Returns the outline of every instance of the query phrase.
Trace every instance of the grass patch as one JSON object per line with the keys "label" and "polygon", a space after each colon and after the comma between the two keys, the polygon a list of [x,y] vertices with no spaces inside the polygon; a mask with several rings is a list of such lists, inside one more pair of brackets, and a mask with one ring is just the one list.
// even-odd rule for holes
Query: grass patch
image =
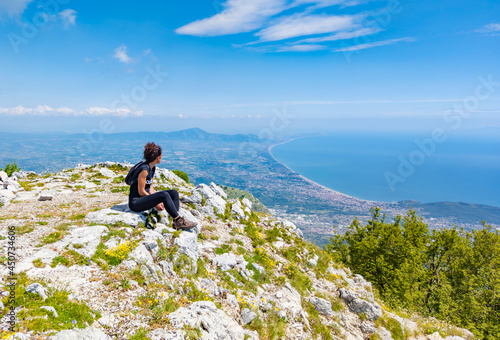
{"label": "grass patch", "polygon": [[228,252],[232,251],[232,246],[227,244],[224,244],[219,247],[215,248],[214,252],[218,255],[221,255],[225,253],[230,253]]}
{"label": "grass patch", "polygon": [[44,245],[54,243],[60,240],[64,237],[64,233],[60,231],[55,231],[57,232],[53,232],[47,235],[42,238],[40,243],[36,246],[38,247],[42,247]]}
{"label": "grass patch", "polygon": [[[22,332],[33,331],[34,335],[51,330],[57,331],[65,329],[82,328],[92,324],[95,320],[100,318],[99,312],[91,310],[85,303],[70,301],[68,299],[69,292],[65,290],[58,290],[48,287],[47,292],[48,297],[45,301],[37,294],[30,293],[26,292],[26,288],[30,283],[37,282],[47,287],[47,284],[39,280],[31,281],[24,272],[17,276],[17,283],[15,287],[15,299],[14,306],[24,306],[17,314],[18,320],[13,328],[17,332]],[[54,317],[53,313],[39,307],[50,306],[54,308],[58,314],[58,317]],[[3,309],[2,315],[6,314],[9,310]],[[7,303],[8,297],[5,297],[3,302]]]}
{"label": "grass patch", "polygon": [[33,262],[32,262],[34,266],[34,267],[39,268],[44,268],[46,265],[42,260],[38,258],[38,259],[33,260]]}
{"label": "grass patch", "polygon": [[16,227],[16,231],[18,235],[22,235],[33,232],[34,231],[34,227],[30,225],[28,225],[24,226]]}

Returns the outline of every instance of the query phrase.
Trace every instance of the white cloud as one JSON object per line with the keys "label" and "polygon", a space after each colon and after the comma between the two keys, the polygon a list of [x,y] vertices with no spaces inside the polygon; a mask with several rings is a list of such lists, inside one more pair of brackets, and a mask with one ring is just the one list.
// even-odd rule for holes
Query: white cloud
{"label": "white cloud", "polygon": [[115,49],[114,51],[115,53],[113,57],[118,59],[120,62],[125,63],[127,64],[132,62],[132,58],[130,58],[127,54],[127,48],[125,45],[121,45],[121,46]]}
{"label": "white cloud", "polygon": [[76,11],[72,9],[66,9],[59,13],[59,15],[63,23],[65,28],[69,27],[71,25],[76,25]]}
{"label": "white cloud", "polygon": [[67,107],[60,107],[55,110],[56,112],[61,113],[64,115],[69,115],[73,114],[74,116],[75,112],[74,110]]}
{"label": "white cloud", "polygon": [[500,23],[490,23],[475,31],[475,32],[485,34],[494,36],[495,35],[499,35],[500,33]]}
{"label": "white cloud", "polygon": [[47,105],[38,105],[33,111],[37,114],[41,115],[45,115],[48,112],[53,112],[54,110],[53,108]]}
{"label": "white cloud", "polygon": [[381,41],[363,44],[354,45],[337,49],[333,50],[336,52],[354,51],[359,50],[382,46],[394,44],[400,42],[409,42],[414,41],[414,39],[409,37],[394,39],[393,39]]}
{"label": "white cloud", "polygon": [[7,13],[10,17],[19,15],[23,13],[27,7],[33,0],[0,0],[0,15],[3,13]]}
{"label": "white cloud", "polygon": [[31,108],[26,108],[20,105],[16,107],[15,107],[10,110],[10,113],[16,115],[25,115],[25,114],[33,112],[33,109]]}
{"label": "white cloud", "polygon": [[280,19],[276,21],[270,26],[255,34],[260,37],[260,41],[274,41],[292,38],[301,36],[328,33],[352,28],[355,24],[356,16],[350,16],[346,15],[342,16],[324,15],[307,15],[295,14]]}
{"label": "white cloud", "polygon": [[148,50],[144,50],[143,53],[144,56],[151,54],[151,49],[146,49]]}
{"label": "white cloud", "polygon": [[304,39],[299,41],[298,43],[314,43],[332,41],[344,40],[351,39],[363,36],[372,35],[384,30],[379,27],[372,27],[368,28],[364,28],[352,31],[348,31],[340,32],[333,34],[321,37]]}
{"label": "white cloud", "polygon": [[109,116],[107,115],[124,117],[131,116],[143,116],[143,111],[133,111],[127,108],[123,108],[115,109],[114,110],[102,107],[91,107],[89,108],[84,112],[91,116]]}
{"label": "white cloud", "polygon": [[223,5],[225,10],[211,17],[195,21],[176,29],[176,33],[181,34],[199,36],[214,36],[249,32],[261,28],[269,18],[281,12],[287,8],[287,1],[283,0],[228,0]]}
{"label": "white cloud", "polygon": [[128,108],[111,110],[111,109],[100,107],[91,107],[83,111],[78,112],[73,109],[66,107],[53,108],[53,107],[46,105],[39,105],[33,108],[25,107],[21,105],[11,108],[0,108],[0,114],[24,116],[24,115],[39,116],[71,116],[69,115],[78,116],[121,116],[125,117],[130,116],[143,116],[143,111],[133,111]]}

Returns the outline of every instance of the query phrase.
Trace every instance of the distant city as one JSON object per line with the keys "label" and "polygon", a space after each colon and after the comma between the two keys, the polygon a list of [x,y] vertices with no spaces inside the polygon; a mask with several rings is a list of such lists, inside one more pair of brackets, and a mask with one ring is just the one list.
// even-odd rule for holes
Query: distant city
{"label": "distant city", "polygon": [[214,182],[247,191],[254,195],[276,215],[288,218],[303,230],[306,237],[320,245],[325,244],[334,232],[343,233],[355,217],[364,223],[371,216],[370,209],[376,206],[391,219],[397,215],[404,215],[410,207],[416,210],[432,228],[462,227],[468,230],[482,228],[482,220],[496,228],[500,228],[500,208],[483,205],[451,202],[421,203],[414,201],[391,203],[369,201],[355,198],[318,185],[292,171],[274,159],[269,152],[269,147],[284,140],[259,140],[255,135],[234,135],[212,134],[199,129],[189,129],[170,133],[156,132],[109,134],[90,139],[88,135],[45,135],[1,134],[0,139],[0,167],[14,159],[22,169],[38,172],[54,172],[83,163],[90,164],[103,161],[138,162],[142,157],[142,148],[147,141],[154,141],[163,147],[163,161],[161,167],[181,170],[187,173],[194,184]]}

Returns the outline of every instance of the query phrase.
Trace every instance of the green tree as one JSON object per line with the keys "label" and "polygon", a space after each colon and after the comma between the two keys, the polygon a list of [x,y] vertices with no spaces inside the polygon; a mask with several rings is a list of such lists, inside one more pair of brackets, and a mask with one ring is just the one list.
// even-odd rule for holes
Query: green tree
{"label": "green tree", "polygon": [[392,223],[386,222],[385,215],[381,216],[379,209],[374,207],[370,220],[363,226],[358,220],[354,220],[344,235],[335,235],[325,249],[356,272],[362,275],[374,284],[383,299],[394,307],[400,307],[447,320],[470,330],[481,339],[500,339],[500,234],[483,221],[484,229],[469,232],[459,228],[430,230],[414,210],[409,210],[405,217],[397,216]]}

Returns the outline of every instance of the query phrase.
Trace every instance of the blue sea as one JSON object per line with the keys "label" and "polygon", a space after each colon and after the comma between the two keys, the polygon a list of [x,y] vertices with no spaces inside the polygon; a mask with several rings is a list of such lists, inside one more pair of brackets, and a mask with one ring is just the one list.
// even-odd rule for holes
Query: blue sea
{"label": "blue sea", "polygon": [[459,136],[448,135],[445,141],[438,138],[434,140],[428,135],[339,134],[335,135],[301,138],[272,147],[272,154],[280,162],[307,178],[331,189],[356,197],[369,200],[391,202],[406,200],[417,200],[424,203],[430,202],[447,201],[475,203],[500,207],[500,136],[494,134]]}

